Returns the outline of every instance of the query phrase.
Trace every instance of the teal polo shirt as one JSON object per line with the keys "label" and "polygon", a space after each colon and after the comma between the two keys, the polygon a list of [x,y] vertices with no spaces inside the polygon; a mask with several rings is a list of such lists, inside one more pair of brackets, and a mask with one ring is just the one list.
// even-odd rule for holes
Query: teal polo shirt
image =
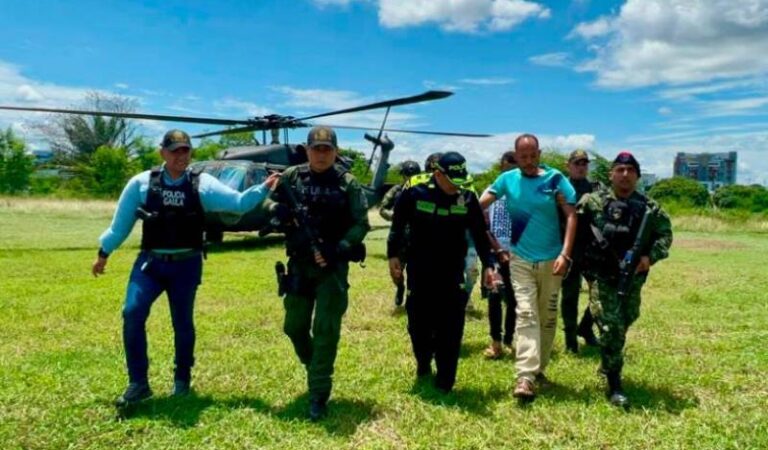
{"label": "teal polo shirt", "polygon": [[498,199],[505,197],[511,220],[511,249],[516,255],[529,262],[537,262],[554,260],[562,250],[562,244],[556,197],[558,192],[564,196],[566,202],[572,205],[576,203],[576,192],[566,177],[557,169],[542,165],[543,172],[535,177],[525,177],[519,168],[502,173],[488,190]]}

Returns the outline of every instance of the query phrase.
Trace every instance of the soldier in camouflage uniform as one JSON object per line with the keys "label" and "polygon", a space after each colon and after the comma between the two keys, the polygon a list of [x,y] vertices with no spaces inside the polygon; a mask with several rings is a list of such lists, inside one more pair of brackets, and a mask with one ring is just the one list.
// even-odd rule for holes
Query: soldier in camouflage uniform
{"label": "soldier in camouflage uniform", "polygon": [[387,192],[383,198],[379,210],[380,216],[384,219],[391,222],[394,214],[394,206],[397,199],[402,192],[404,187],[411,177],[420,173],[421,171],[418,163],[414,161],[405,161],[400,164],[399,174],[403,177],[402,183],[392,186]]}
{"label": "soldier in camouflage uniform", "polygon": [[[594,280],[590,290],[590,308],[600,331],[601,371],[607,378],[610,403],[627,409],[629,402],[621,387],[621,373],[623,365],[623,352],[628,328],[639,317],[641,298],[641,289],[647,278],[650,266],[667,257],[672,241],[671,220],[658,204],[635,190],[640,173],[640,165],[630,152],[622,152],[615,158],[611,171],[611,188],[585,195],[578,204],[580,241],[588,243],[584,251],[583,267],[586,278]],[[632,261],[627,272],[631,278],[621,277],[621,260]],[[620,286],[626,287],[626,295],[619,295]],[[647,214],[647,220],[643,228],[643,219]]]}
{"label": "soldier in camouflage uniform", "polygon": [[[332,386],[332,377],[341,327],[341,321],[348,304],[348,271],[350,256],[360,246],[369,229],[366,199],[359,183],[342,165],[336,163],[338,153],[336,133],[329,127],[316,127],[309,131],[307,146],[308,163],[288,168],[281,176],[280,185],[266,207],[284,221],[296,216],[297,212],[289,209],[289,188],[308,221],[307,226],[302,227],[296,222],[286,229],[286,251],[289,258],[284,300],[285,314],[284,330],[291,340],[297,355],[306,368],[310,401],[310,419],[317,420],[325,414]],[[310,228],[315,242],[309,234],[301,228]]]}

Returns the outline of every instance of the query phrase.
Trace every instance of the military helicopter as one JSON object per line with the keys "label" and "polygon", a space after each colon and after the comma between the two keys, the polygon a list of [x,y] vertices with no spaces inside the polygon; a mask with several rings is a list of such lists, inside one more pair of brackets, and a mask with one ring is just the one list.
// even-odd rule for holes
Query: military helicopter
{"label": "military helicopter", "polygon": [[[342,125],[322,124],[336,129],[377,130],[376,136],[365,132],[364,138],[373,146],[367,166],[373,174],[371,182],[363,187],[370,206],[378,204],[386,190],[385,179],[389,167],[388,158],[395,146],[384,132],[393,132],[440,136],[479,137],[490,137],[484,134],[394,129],[385,128],[392,107],[437,100],[452,96],[452,92],[431,90],[421,94],[393,99],[302,117],[273,114],[244,119],[231,119],[136,113],[8,106],[0,106],[0,110],[10,110],[114,117],[132,119],[139,119],[226,126],[230,128],[193,135],[193,139],[227,134],[262,131],[262,142],[266,142],[267,131],[272,135],[270,144],[226,148],[218,153],[216,160],[195,162],[190,165],[210,174],[234,189],[242,191],[255,184],[261,183],[272,171],[281,171],[291,166],[307,162],[306,149],[303,144],[289,144],[287,130],[321,125],[307,121],[326,117],[378,109],[386,109],[379,128]],[[243,215],[223,213],[210,213],[206,216],[207,226],[206,239],[213,242],[221,241],[224,231],[270,231],[269,218],[258,208]],[[371,167],[378,150],[380,154],[375,165]],[[280,142],[280,131],[285,135],[284,143]],[[349,160],[342,158],[341,164],[350,164]]]}

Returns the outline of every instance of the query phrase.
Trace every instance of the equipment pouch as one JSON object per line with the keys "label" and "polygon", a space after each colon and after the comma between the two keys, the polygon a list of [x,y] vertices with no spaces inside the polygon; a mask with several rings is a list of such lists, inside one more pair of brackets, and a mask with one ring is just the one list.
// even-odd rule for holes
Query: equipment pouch
{"label": "equipment pouch", "polygon": [[281,261],[275,262],[275,270],[277,282],[278,290],[278,296],[284,296],[287,291],[287,278],[285,265]]}

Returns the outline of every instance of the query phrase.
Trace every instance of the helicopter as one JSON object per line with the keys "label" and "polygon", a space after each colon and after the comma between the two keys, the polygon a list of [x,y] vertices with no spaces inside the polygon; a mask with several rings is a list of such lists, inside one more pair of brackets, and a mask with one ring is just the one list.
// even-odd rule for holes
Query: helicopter
{"label": "helicopter", "polygon": [[[479,138],[492,136],[485,134],[412,130],[385,128],[392,107],[444,99],[454,94],[448,91],[431,90],[420,94],[387,100],[301,117],[272,114],[243,119],[232,119],[152,114],[35,107],[0,106],[0,110],[9,110],[112,117],[225,126],[229,128],[193,135],[192,138],[204,138],[219,135],[262,131],[262,143],[266,143],[267,131],[271,134],[271,143],[226,148],[218,152],[215,160],[193,162],[190,166],[210,174],[235,190],[242,191],[255,184],[262,183],[271,172],[280,172],[289,167],[307,162],[306,149],[304,144],[288,144],[288,130],[323,125],[338,129],[377,131],[376,135],[365,133],[364,138],[372,144],[372,150],[367,162],[367,168],[373,175],[369,184],[362,186],[370,207],[377,205],[389,187],[384,183],[390,166],[388,159],[395,145],[385,132],[409,133],[414,134]],[[221,242],[224,231],[259,231],[261,235],[270,232],[270,219],[261,209],[257,208],[243,215],[224,213],[206,213],[206,241]],[[307,121],[331,116],[366,111],[376,109],[386,109],[379,128],[343,125],[320,124]],[[349,166],[351,160],[341,156],[339,163]],[[280,142],[280,131],[285,135],[284,143]],[[377,151],[381,154],[372,165]]]}

